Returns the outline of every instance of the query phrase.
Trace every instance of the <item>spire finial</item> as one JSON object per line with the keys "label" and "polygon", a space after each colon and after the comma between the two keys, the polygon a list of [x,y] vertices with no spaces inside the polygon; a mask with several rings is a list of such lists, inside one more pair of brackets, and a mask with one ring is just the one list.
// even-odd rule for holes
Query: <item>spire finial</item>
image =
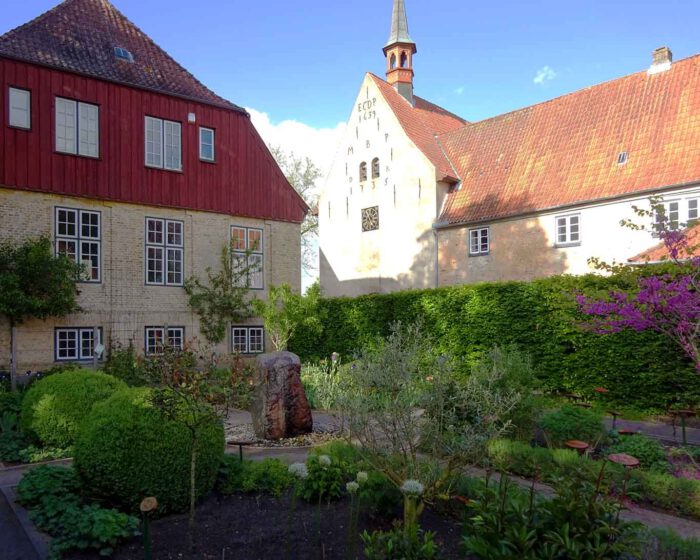
{"label": "spire finial", "polygon": [[409,32],[405,4],[404,0],[394,0],[392,18],[392,26],[390,35],[386,45],[387,47],[397,43],[410,44],[415,44],[411,38]]}

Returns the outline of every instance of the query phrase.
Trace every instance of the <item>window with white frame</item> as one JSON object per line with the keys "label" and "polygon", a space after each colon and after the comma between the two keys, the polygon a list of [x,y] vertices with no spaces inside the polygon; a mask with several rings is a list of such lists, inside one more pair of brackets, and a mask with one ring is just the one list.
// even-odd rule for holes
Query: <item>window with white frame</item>
{"label": "window with white frame", "polygon": [[200,139],[200,146],[199,155],[201,160],[209,162],[215,162],[215,131],[210,128],[200,127],[199,131]]}
{"label": "window with white frame", "polygon": [[64,153],[81,155],[95,158],[99,156],[99,107],[96,105],[63,98],[56,96],[55,105],[55,143],[56,151]]}
{"label": "window with white frame", "polygon": [[181,153],[181,123],[147,116],[145,118],[145,162],[146,166],[178,171],[182,170]]}
{"label": "window with white frame", "polygon": [[688,221],[696,220],[700,217],[698,209],[698,202],[700,198],[688,199]]}
{"label": "window with white frame", "polygon": [[654,231],[655,234],[668,230],[678,230],[680,223],[680,202],[676,200],[677,201],[664,201],[655,206],[656,210],[655,214]]}
{"label": "window with white frame", "polygon": [[246,271],[240,278],[240,284],[252,289],[263,289],[264,285],[263,264],[264,260],[263,247],[263,230],[256,228],[249,228],[236,226],[232,226],[231,233],[232,265],[235,273]]}
{"label": "window with white frame", "polygon": [[98,327],[97,331],[98,340],[95,340],[95,327],[75,328],[62,327],[55,329],[55,361],[69,361],[92,360],[96,345],[102,344],[102,329]]}
{"label": "window with white frame", "polygon": [[264,329],[260,327],[232,326],[232,352],[239,354],[256,354],[264,352]]}
{"label": "window with white frame", "polygon": [[581,231],[580,214],[571,214],[573,215],[561,216],[556,216],[556,245],[560,246],[581,244]]}
{"label": "window with white frame", "polygon": [[489,253],[490,249],[490,231],[488,227],[483,228],[478,228],[469,230],[469,254],[472,256],[485,255]]}
{"label": "window with white frame", "polygon": [[83,281],[92,282],[101,282],[101,216],[99,212],[67,208],[55,207],[55,253],[67,256],[84,267],[83,274]]}
{"label": "window with white frame", "polygon": [[158,285],[179,286],[183,285],[184,254],[184,222],[180,221],[155,218],[146,218],[145,231],[145,269],[146,283],[150,285]]}
{"label": "window with white frame", "polygon": [[174,327],[153,326],[145,328],[145,353],[148,355],[154,355],[161,354],[165,346],[180,350],[184,349],[184,335],[185,331],[184,327]]}
{"label": "window with white frame", "polygon": [[9,108],[9,126],[25,129],[31,129],[31,91],[22,89],[10,87],[8,96]]}

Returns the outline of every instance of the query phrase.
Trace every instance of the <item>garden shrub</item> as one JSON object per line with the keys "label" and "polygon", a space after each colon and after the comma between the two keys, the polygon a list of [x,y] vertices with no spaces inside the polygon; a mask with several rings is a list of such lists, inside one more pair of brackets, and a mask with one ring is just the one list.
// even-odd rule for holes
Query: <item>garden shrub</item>
{"label": "garden shrub", "polygon": [[573,405],[565,405],[558,410],[547,413],[540,419],[540,424],[549,445],[562,446],[567,440],[582,440],[593,446],[603,438],[605,431],[601,414],[585,408],[577,407]]}
{"label": "garden shrub", "polygon": [[[75,465],[86,488],[100,498],[134,511],[144,497],[155,496],[158,500],[160,513],[187,510],[189,503],[190,459],[192,442],[190,432],[183,424],[162,415],[150,402],[151,390],[143,388],[133,388],[120,391],[107,400],[94,406],[75,443]],[[202,497],[212,489],[223,457],[225,444],[223,426],[217,421],[201,428],[197,450],[196,473],[196,498]]]}
{"label": "garden shrub", "polygon": [[110,348],[104,368],[105,373],[119,379],[130,386],[147,386],[148,382],[143,365],[140,360],[131,341],[126,348],[119,343],[110,344]]}
{"label": "garden shrub", "polygon": [[21,453],[28,443],[24,434],[19,431],[18,414],[8,410],[0,414],[0,461],[9,462],[17,462],[22,460]]}
{"label": "garden shrub", "polygon": [[394,515],[399,511],[403,503],[403,495],[396,485],[388,479],[385,475],[378,471],[370,470],[366,481],[360,485],[359,493],[360,505],[365,512],[372,516],[376,516],[385,518],[389,518]]}
{"label": "garden shrub", "polygon": [[364,546],[364,553],[367,560],[394,560],[399,558],[403,560],[431,560],[439,558],[439,549],[434,539],[434,533],[420,531],[414,540],[406,535],[403,528],[400,524],[396,524],[391,531],[375,531],[370,534],[366,531],[361,535]]}
{"label": "garden shrub", "polygon": [[268,493],[275,496],[281,496],[288,487],[292,484],[293,478],[288,470],[288,466],[280,460],[268,458],[261,461],[251,461],[247,460],[241,461],[237,457],[225,456],[220,473],[220,477],[217,487],[223,494],[230,494],[236,492],[245,492]]}
{"label": "garden shrub", "polygon": [[665,529],[651,529],[645,537],[644,549],[641,560],[700,560],[700,540],[694,538],[684,539],[678,536],[675,532]]}
{"label": "garden shrub", "polygon": [[[503,344],[513,344],[528,353],[536,376],[545,390],[575,392],[597,399],[596,387],[604,387],[610,391],[604,397],[608,403],[643,409],[664,410],[673,403],[689,405],[700,399],[700,379],[689,360],[659,333],[626,331],[604,336],[580,327],[580,323],[589,318],[580,314],[573,294],[578,292],[592,296],[602,296],[612,289],[634,289],[637,281],[629,275],[605,277],[591,274],[583,276],[558,276],[527,282],[500,282],[464,285],[434,289],[367,295],[355,298],[320,299],[319,308],[324,326],[322,337],[299,328],[290,342],[289,349],[301,357],[303,363],[320,361],[335,352],[349,358],[378,337],[386,337],[390,331],[390,325],[397,321],[409,324],[421,319],[427,333],[436,340],[436,352],[450,354],[462,360],[465,372],[488,352],[496,340]],[[653,274],[654,267],[644,267],[639,274]]]}
{"label": "garden shrub", "polygon": [[670,466],[663,447],[658,441],[643,435],[639,434],[637,435],[625,436],[613,445],[609,447],[606,454],[615,453],[623,453],[631,455],[639,460],[642,468],[662,473],[668,473]]}
{"label": "garden shrub", "polygon": [[21,412],[21,407],[23,392],[19,391],[6,391],[0,388],[0,417],[2,417],[6,412],[13,413],[19,416]]}
{"label": "garden shrub", "polygon": [[106,374],[83,369],[76,369],[52,375],[34,383],[23,398],[21,422],[23,431],[32,439],[48,446],[63,448],[73,445],[81,424],[95,404],[108,398],[120,389],[125,387],[124,383]]}
{"label": "garden shrub", "polygon": [[18,502],[28,509],[30,519],[41,529],[52,537],[50,558],[60,558],[67,551],[95,549],[103,556],[109,556],[120,541],[138,534],[138,519],[112,509],[104,509],[97,504],[85,501],[80,495],[80,481],[72,468],[42,466],[25,473],[17,488]]}
{"label": "garden shrub", "polygon": [[333,459],[327,455],[317,455],[313,454],[308,457],[306,464],[308,471],[308,476],[298,481],[297,488],[298,495],[308,502],[317,502],[323,500],[330,501],[338,499],[345,494],[345,483],[348,478],[348,467],[345,463]]}

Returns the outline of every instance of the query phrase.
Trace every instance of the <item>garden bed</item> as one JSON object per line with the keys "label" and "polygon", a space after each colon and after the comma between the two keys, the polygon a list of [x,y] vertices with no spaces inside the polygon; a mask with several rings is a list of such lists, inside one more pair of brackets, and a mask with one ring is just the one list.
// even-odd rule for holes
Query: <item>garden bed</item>
{"label": "garden bed", "polygon": [[[318,544],[317,521],[317,507],[297,499],[292,524],[291,537],[288,545],[286,537],[290,507],[290,492],[280,498],[257,494],[210,495],[197,509],[196,552],[190,552],[187,529],[188,519],[186,514],[167,517],[153,522],[151,528],[154,560],[214,560],[244,558],[248,560],[268,560],[272,558],[286,558],[287,545],[291,551],[289,558],[308,560],[319,558],[330,560],[346,558],[350,512],[350,501],[346,499],[321,506],[321,527],[323,555]],[[460,550],[461,523],[428,510],[421,516],[421,528],[435,532],[445,560],[466,558]],[[138,537],[128,541],[117,549],[113,557],[118,560],[142,559],[144,555],[142,538]],[[362,516],[359,522],[359,531],[391,528],[390,519],[372,519]],[[103,558],[97,553],[76,553],[70,557],[79,560]],[[363,550],[358,536],[358,551]],[[365,557],[358,552],[358,558]]]}

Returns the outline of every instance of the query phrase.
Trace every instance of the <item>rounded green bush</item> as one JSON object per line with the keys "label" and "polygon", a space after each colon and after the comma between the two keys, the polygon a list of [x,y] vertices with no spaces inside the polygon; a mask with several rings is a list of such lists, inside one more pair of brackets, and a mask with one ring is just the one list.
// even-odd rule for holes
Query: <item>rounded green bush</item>
{"label": "rounded green bush", "polygon": [[[150,402],[151,390],[144,388],[131,388],[120,391],[107,400],[95,406],[81,430],[76,442],[74,452],[75,465],[88,492],[115,505],[135,511],[143,497],[154,496],[158,499],[160,513],[186,510],[189,504],[190,466],[192,442],[190,432],[184,424],[165,417]],[[197,446],[196,477],[196,496],[200,497],[212,490],[223,458],[225,443],[223,426],[218,421],[201,428]]]}
{"label": "rounded green bush", "polygon": [[591,410],[570,405],[564,405],[560,409],[545,414],[540,421],[540,425],[549,444],[559,447],[569,440],[582,440],[592,445],[598,443],[604,436],[605,430],[601,414]]}
{"label": "rounded green bush", "polygon": [[73,445],[81,424],[95,404],[108,398],[117,391],[126,387],[124,383],[104,373],[83,369],[77,369],[47,376],[33,384],[26,394],[22,401],[21,425],[23,430],[30,438],[47,446],[64,448]]}
{"label": "rounded green bush", "polygon": [[646,436],[640,435],[625,436],[609,448],[606,454],[615,453],[623,453],[631,455],[639,460],[642,468],[662,473],[668,473],[670,469],[670,465],[663,447],[659,442]]}

